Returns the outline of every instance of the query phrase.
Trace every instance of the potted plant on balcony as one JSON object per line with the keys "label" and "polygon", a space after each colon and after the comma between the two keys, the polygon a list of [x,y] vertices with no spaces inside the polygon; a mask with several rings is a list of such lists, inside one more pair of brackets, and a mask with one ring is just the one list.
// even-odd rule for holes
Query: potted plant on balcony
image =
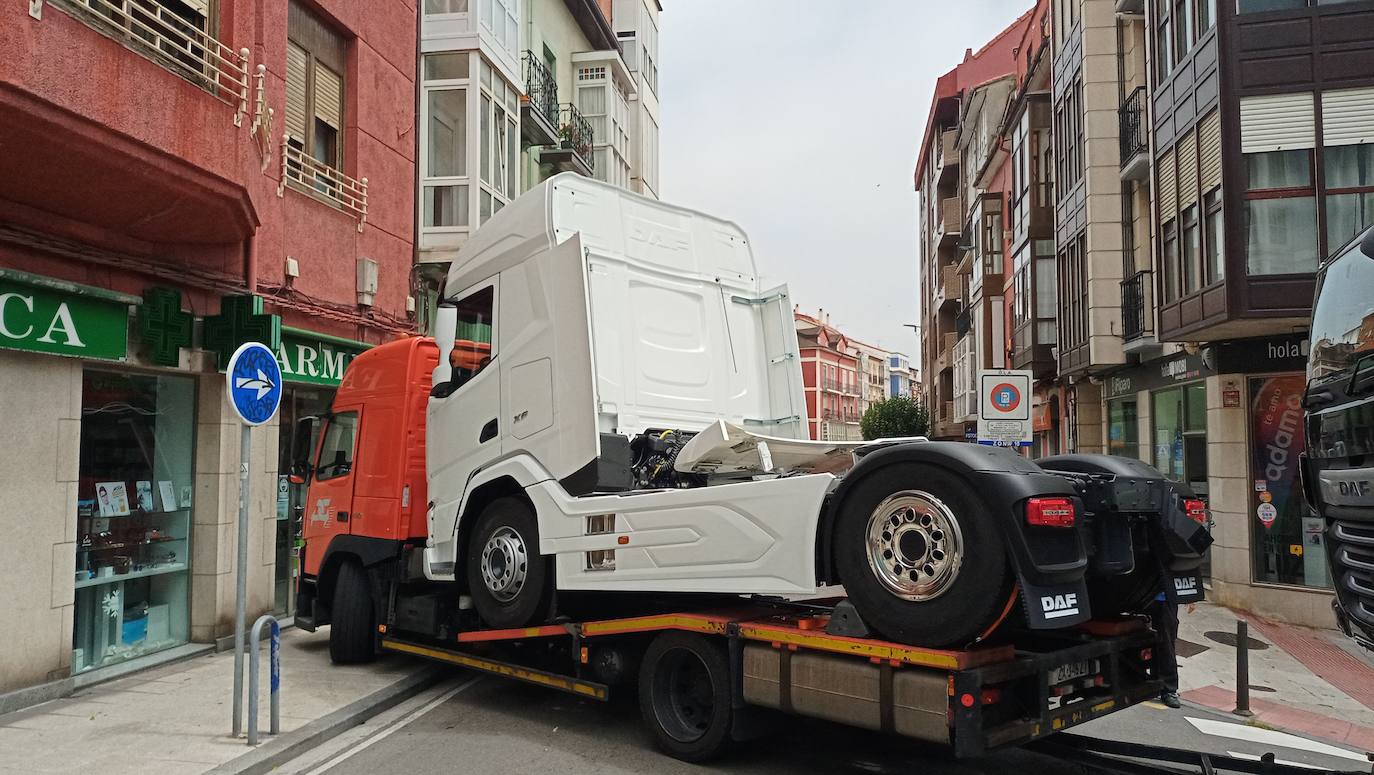
{"label": "potted plant on balcony", "polygon": [[562,123],[559,128],[560,148],[572,150],[584,158],[590,158],[592,150],[591,142],[577,132],[570,123]]}

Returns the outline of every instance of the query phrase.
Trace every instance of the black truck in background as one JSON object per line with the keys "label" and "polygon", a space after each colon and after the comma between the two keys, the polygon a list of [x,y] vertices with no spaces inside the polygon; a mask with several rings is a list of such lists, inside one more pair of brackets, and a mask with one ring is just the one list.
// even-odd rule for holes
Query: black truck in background
{"label": "black truck in background", "polygon": [[1302,464],[1302,477],[1306,498],[1324,520],[1327,551],[1336,595],[1333,606],[1340,629],[1365,647],[1374,650],[1374,228],[1370,228],[1319,268],[1313,314],[1305,396],[1307,451]]}

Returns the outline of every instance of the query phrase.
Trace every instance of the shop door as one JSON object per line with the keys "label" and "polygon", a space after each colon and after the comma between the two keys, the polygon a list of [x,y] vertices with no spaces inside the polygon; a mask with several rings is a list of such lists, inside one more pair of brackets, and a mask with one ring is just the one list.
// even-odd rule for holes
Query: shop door
{"label": "shop door", "polygon": [[[312,475],[303,528],[304,537],[308,545],[325,547],[333,536],[350,533],[354,479],[353,474],[357,436],[361,428],[361,408],[342,408],[329,418],[324,428]],[[313,575],[318,573],[323,551],[306,552],[304,572]]]}
{"label": "shop door", "polygon": [[274,612],[280,616],[294,615],[295,595],[295,581],[299,574],[299,551],[308,485],[303,479],[317,447],[321,428],[334,396],[334,390],[288,386],[284,394],[280,414],[278,485],[276,508],[275,564],[274,573],[275,589]]}
{"label": "shop door", "polygon": [[[1153,396],[1153,464],[1169,479],[1187,484],[1198,497],[1208,502],[1210,496],[1206,426],[1206,385],[1200,382],[1155,392]],[[1210,549],[1203,560],[1202,575],[1210,579]]]}

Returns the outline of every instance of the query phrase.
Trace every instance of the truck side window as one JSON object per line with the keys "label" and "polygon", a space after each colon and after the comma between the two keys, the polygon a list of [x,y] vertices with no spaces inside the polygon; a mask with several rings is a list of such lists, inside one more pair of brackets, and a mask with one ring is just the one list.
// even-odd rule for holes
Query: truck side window
{"label": "truck side window", "polygon": [[453,350],[450,354],[450,364],[452,368],[451,390],[456,390],[476,376],[491,362],[493,355],[493,322],[495,291],[494,287],[489,286],[470,295],[457,303],[457,323]]}
{"label": "truck side window", "polygon": [[325,430],[315,473],[316,481],[323,481],[349,475],[353,461],[358,420],[358,412],[344,412],[331,417]]}

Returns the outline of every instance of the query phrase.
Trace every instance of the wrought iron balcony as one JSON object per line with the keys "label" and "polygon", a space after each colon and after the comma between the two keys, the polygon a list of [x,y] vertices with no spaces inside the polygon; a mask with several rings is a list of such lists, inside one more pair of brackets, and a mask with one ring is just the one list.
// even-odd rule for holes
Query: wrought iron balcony
{"label": "wrought iron balcony", "polygon": [[1122,180],[1144,180],[1148,174],[1149,160],[1145,105],[1147,100],[1146,89],[1138,86],[1123,102],[1119,110],[1119,131],[1121,176]]}
{"label": "wrought iron balcony", "polygon": [[47,0],[54,7],[63,10],[108,36],[143,54],[166,69],[198,86],[234,109],[233,124],[240,127],[249,105],[250,85],[247,47],[237,51],[210,35],[194,22],[176,14],[171,8],[154,0]]}
{"label": "wrought iron balcony", "polygon": [[1123,339],[1129,342],[1147,337],[1153,337],[1153,306],[1149,303],[1152,295],[1152,274],[1148,269],[1136,273],[1121,283],[1122,314],[1123,324]]}
{"label": "wrought iron balcony", "polygon": [[325,202],[355,217],[358,231],[362,232],[367,219],[368,209],[368,178],[355,179],[334,168],[324,164],[307,154],[291,141],[290,135],[284,135],[281,147],[281,166],[277,194],[282,197],[287,186]]}
{"label": "wrought iron balcony", "polygon": [[541,150],[540,157],[541,163],[551,163],[563,171],[572,171],[590,177],[595,169],[593,149],[595,140],[592,126],[573,103],[564,103],[559,110],[558,146]]}
{"label": "wrought iron balcony", "polygon": [[529,145],[546,146],[558,144],[560,138],[558,130],[559,114],[558,89],[556,80],[540,57],[527,50],[522,56],[525,92],[521,97],[521,123],[522,135]]}

